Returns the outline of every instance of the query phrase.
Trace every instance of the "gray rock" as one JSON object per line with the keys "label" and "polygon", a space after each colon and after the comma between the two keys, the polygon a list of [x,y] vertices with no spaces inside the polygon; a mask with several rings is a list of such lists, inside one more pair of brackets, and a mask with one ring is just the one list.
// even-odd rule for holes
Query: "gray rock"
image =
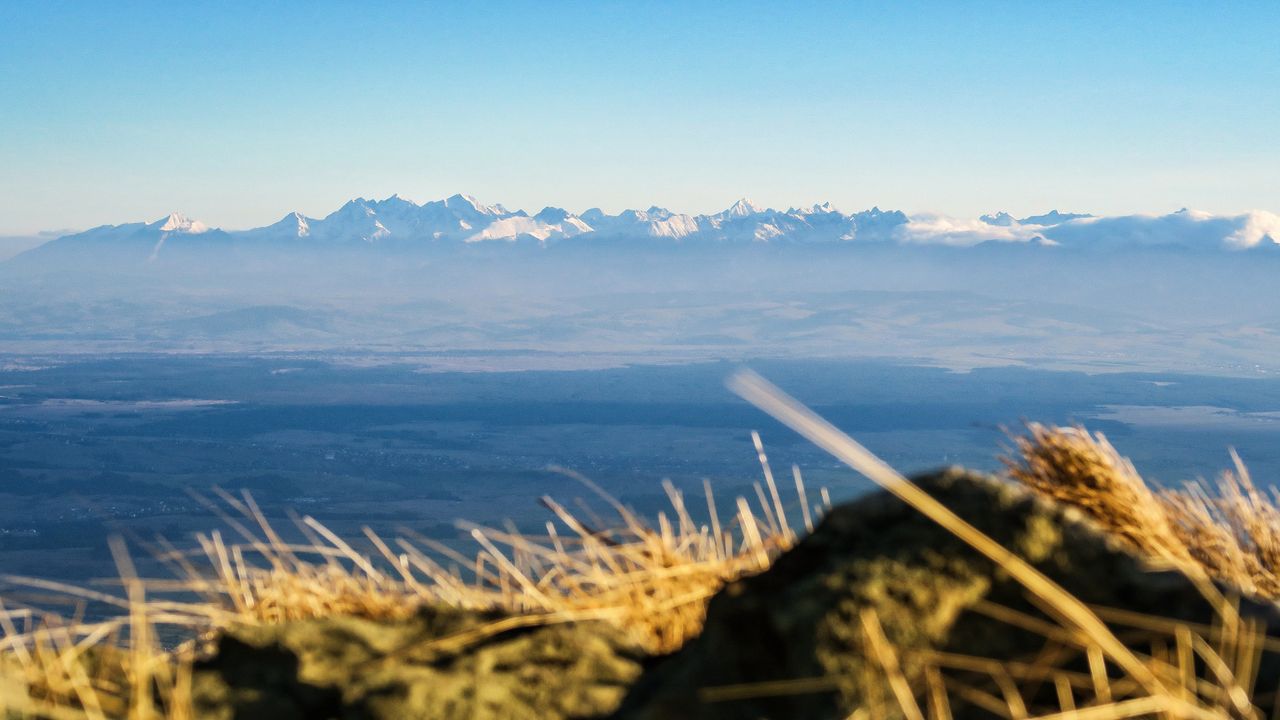
{"label": "gray rock", "polygon": [[[877,662],[868,652],[860,617],[864,608],[875,610],[891,643],[902,650],[903,673],[916,680],[924,670],[911,651],[940,650],[999,659],[1027,657],[1046,646],[1042,636],[999,623],[973,609],[983,599],[1039,616],[1018,585],[982,556],[891,495],[879,493],[832,510],[817,529],[765,573],[730,584],[711,601],[703,634],[643,677],[632,690],[616,717],[620,720],[847,718],[856,708],[878,705],[896,709]],[[1178,572],[1152,572],[1079,514],[991,477],[952,469],[916,481],[975,526],[1027,560],[1087,603],[1208,624],[1213,610],[1189,580]],[[828,688],[786,695],[733,700],[709,700],[703,689],[805,678],[827,678]],[[1269,693],[1280,679],[1280,667],[1270,654],[1264,658],[1257,686]],[[1271,631],[1280,626],[1274,605],[1245,602],[1242,612],[1262,618]],[[978,708],[955,705],[956,716],[988,716]]]}
{"label": "gray rock", "polygon": [[507,631],[463,643],[434,642],[501,621],[502,615],[427,607],[414,618],[396,623],[342,617],[234,629],[219,638],[215,655],[196,666],[193,687],[197,717],[213,720],[284,720],[322,718],[397,720],[553,720],[602,717],[617,708],[629,685],[641,674],[641,653],[610,626],[599,622],[548,625]]}

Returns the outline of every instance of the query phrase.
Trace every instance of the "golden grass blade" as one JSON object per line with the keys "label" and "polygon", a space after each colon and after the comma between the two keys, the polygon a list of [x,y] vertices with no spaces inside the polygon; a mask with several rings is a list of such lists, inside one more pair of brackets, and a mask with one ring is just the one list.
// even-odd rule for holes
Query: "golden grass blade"
{"label": "golden grass blade", "polygon": [[801,471],[798,465],[792,464],[792,472],[799,502],[802,512],[803,522],[807,533],[812,533],[814,528]]}
{"label": "golden grass blade", "polygon": [[1096,641],[1112,660],[1154,695],[1169,694],[1161,681],[1111,631],[1087,606],[1021,558],[978,530],[848,436],[755,373],[743,371],[730,378],[729,387],[742,397],[830,453],[901,499],[997,564],[1019,583],[1050,605],[1074,626]]}
{"label": "golden grass blade", "polygon": [[942,677],[938,669],[933,666],[925,666],[925,678],[928,691],[928,698],[931,720],[951,720],[952,716],[950,704]]}
{"label": "golden grass blade", "polygon": [[906,720],[925,720],[905,677],[902,672],[897,655],[885,636],[875,612],[869,608],[863,608],[860,617],[862,627],[872,651],[885,674],[887,682]]}
{"label": "golden grass blade", "polygon": [[791,533],[773,474],[760,436],[757,431],[751,431],[752,439],[767,485],[769,489],[774,510],[778,520],[778,528],[784,536],[791,536]]}
{"label": "golden grass blade", "polygon": [[1038,716],[1032,720],[1114,720],[1160,714],[1166,710],[1168,704],[1162,697],[1146,696],[1113,703],[1109,703],[1081,709],[1064,709],[1064,712]]}
{"label": "golden grass blade", "polygon": [[550,465],[547,469],[552,472],[558,473],[575,480],[589,489],[613,508],[626,525],[630,531],[637,535],[644,535],[645,527],[638,517],[623,505],[614,497],[589,478],[574,470],[556,465]]}
{"label": "golden grass blade", "polygon": [[[703,480],[704,492],[711,524],[711,529],[712,537],[718,540],[722,535],[722,530],[715,503],[713,491],[709,480],[705,478]],[[717,543],[717,550],[720,546]]]}
{"label": "golden grass blade", "polygon": [[1025,720],[1029,714],[1024,698],[1008,672],[1003,668],[999,668],[996,672],[992,673],[992,677],[1004,698],[1012,720]]}

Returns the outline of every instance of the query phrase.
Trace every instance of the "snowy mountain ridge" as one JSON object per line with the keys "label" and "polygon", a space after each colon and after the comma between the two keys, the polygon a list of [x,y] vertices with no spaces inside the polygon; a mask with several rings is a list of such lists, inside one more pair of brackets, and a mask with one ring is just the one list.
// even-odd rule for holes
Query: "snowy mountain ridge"
{"label": "snowy mountain ridge", "polygon": [[146,244],[153,258],[169,243],[230,242],[328,246],[517,243],[545,246],[565,241],[732,245],[870,242],[962,246],[998,243],[1099,247],[1168,245],[1202,248],[1246,249],[1280,244],[1280,216],[1261,210],[1233,216],[1185,210],[1165,215],[1098,216],[1056,211],[1020,218],[1004,212],[968,219],[926,213],[909,215],[901,211],[869,210],[845,214],[828,203],[784,210],[763,207],[744,198],[715,214],[689,215],[654,206],[644,210],[627,210],[611,215],[595,207],[578,215],[557,207],[546,207],[534,215],[497,204],[485,204],[468,195],[457,195],[420,204],[396,195],[380,200],[355,198],[320,219],[292,211],[273,224],[253,229],[225,231],[176,213],[153,222],[103,226],[54,240],[49,245],[115,243]]}

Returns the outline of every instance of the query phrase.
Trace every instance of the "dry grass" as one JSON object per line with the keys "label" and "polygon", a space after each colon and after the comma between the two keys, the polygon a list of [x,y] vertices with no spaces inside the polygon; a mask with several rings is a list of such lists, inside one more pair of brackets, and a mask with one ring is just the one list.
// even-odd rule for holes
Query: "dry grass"
{"label": "dry grass", "polygon": [[1101,433],[1091,434],[1082,428],[1029,424],[1027,435],[1015,438],[1017,457],[1002,458],[1011,478],[1047,496],[1076,507],[1139,553],[1232,584],[1249,594],[1273,599],[1280,598],[1280,509],[1275,492],[1268,496],[1258,490],[1237,454],[1231,453],[1235,468],[1223,472],[1213,486],[1204,481],[1190,482],[1179,488],[1152,489]]}
{"label": "dry grass", "polygon": [[[1041,654],[1029,659],[988,658],[933,652],[920,657],[926,667],[918,678],[903,677],[896,654],[885,642],[877,619],[863,615],[865,654],[878,660],[896,706],[888,709],[871,704],[854,712],[854,718],[915,717],[950,718],[956,702],[1011,720],[1039,717],[1103,720],[1132,717],[1209,718],[1261,718],[1254,701],[1254,684],[1262,653],[1280,650],[1259,625],[1242,618],[1235,605],[1208,583],[1198,584],[1217,612],[1214,626],[1196,628],[1168,619],[1089,607],[961,518],[844,433],[754,373],[742,372],[729,381],[732,390],[904,501],[1000,566],[1042,612],[1036,617],[987,603],[978,609],[1013,628],[1035,632],[1046,640]],[[1194,578],[1206,577],[1194,558],[1211,547],[1220,553],[1260,557],[1266,538],[1273,538],[1280,525],[1259,526],[1274,519],[1274,504],[1264,505],[1238,462],[1233,485],[1224,481],[1223,494],[1213,498],[1205,491],[1175,495],[1151,493],[1128,461],[1120,457],[1104,440],[1081,431],[1032,426],[1032,436],[1018,443],[1026,462],[1010,462],[1011,473],[1034,488],[1082,508],[1134,547],[1178,564]],[[825,678],[799,680],[804,692],[814,692]],[[1200,529],[1222,531],[1202,543],[1191,536]],[[768,694],[788,694],[787,683],[774,683]],[[1089,672],[1073,672],[1068,668],[1082,660]],[[747,688],[735,688],[736,697],[751,697]],[[1224,550],[1222,535],[1232,538]]]}
{"label": "dry grass", "polygon": [[[193,550],[160,543],[156,554],[174,570],[172,580],[140,579],[119,540],[112,543],[124,592],[110,594],[28,578],[7,578],[10,585],[115,606],[119,617],[99,624],[60,618],[12,601],[0,608],[0,710],[25,718],[190,718],[191,667],[199,642],[163,649],[156,635],[165,625],[183,628],[193,637],[238,623],[270,623],[343,614],[392,619],[406,616],[424,603],[507,610],[510,618],[451,642],[466,642],[510,627],[590,617],[612,621],[652,652],[672,651],[701,630],[707,599],[731,579],[762,571],[820,517],[824,506],[811,507],[795,470],[797,502],[786,507],[758,437],[754,437],[765,479],[756,489],[755,505],[740,497],[735,512],[721,520],[708,486],[705,513],[690,509],[682,492],[665,483],[672,510],[647,522],[580,478],[612,508],[611,521],[572,513],[549,497],[541,500],[552,515],[540,536],[461,524],[478,548],[470,555],[413,534],[387,541],[367,529],[359,544],[346,541],[309,516],[295,519],[305,542],[285,542],[249,495],[221,494],[214,507],[234,534],[200,533]],[[924,673],[907,678],[900,650],[889,645],[875,615],[863,614],[864,650],[883,671],[891,705],[860,708],[853,717],[901,716],[947,720],[956,712],[972,707],[1011,720],[1038,717],[1108,720],[1121,717],[1256,718],[1253,683],[1262,653],[1277,649],[1224,598],[1214,596],[1219,618],[1205,628],[1087,606],[961,519],[848,437],[759,378],[739,375],[733,386],[744,396],[899,496],[1003,567],[1043,612],[1033,616],[990,604],[978,607],[991,618],[1044,637],[1044,649],[1034,658],[985,658],[933,652],[910,658]],[[1103,438],[1079,430],[1031,426],[1030,437],[1019,439],[1020,460],[1009,460],[1011,476],[1042,492],[1079,507],[1141,553],[1275,597],[1278,507],[1255,489],[1240,463],[1213,494],[1202,484],[1177,491],[1152,491]],[[708,689],[708,696],[730,699],[820,691],[834,684],[830,677]]]}
{"label": "dry grass", "polygon": [[[196,533],[195,548],[182,550],[161,539],[154,548],[156,557],[172,570],[172,579],[139,579],[121,540],[111,540],[124,592],[120,595],[28,577],[5,576],[8,585],[114,607],[119,616],[99,624],[68,620],[23,605],[0,606],[0,711],[55,718],[189,718],[191,663],[201,649],[201,639],[225,627],[344,615],[393,620],[408,617],[425,603],[507,611],[511,617],[449,642],[465,643],[514,627],[590,618],[613,622],[650,653],[672,652],[701,630],[707,600],[727,582],[765,569],[799,538],[789,516],[807,530],[827,505],[809,506],[799,471],[794,469],[797,499],[785,505],[758,436],[753,434],[765,478],[755,491],[759,506],[738,497],[733,514],[721,518],[709,483],[704,483],[705,509],[690,509],[684,494],[669,482],[662,483],[672,508],[649,523],[579,475],[563,469],[611,507],[612,519],[603,521],[589,508],[577,515],[550,497],[540,499],[551,517],[542,536],[458,523],[477,549],[468,556],[449,546],[409,532],[388,542],[366,527],[362,542],[351,544],[311,517],[293,518],[305,542],[286,542],[248,493],[237,496],[219,490],[217,502],[201,499],[230,529],[232,540],[220,532]],[[181,628],[191,640],[173,648],[163,648],[156,638],[161,627]]]}
{"label": "dry grass", "polygon": [[757,483],[758,508],[738,497],[735,514],[721,522],[709,482],[704,484],[707,521],[696,522],[683,493],[669,482],[662,482],[672,509],[650,524],[584,477],[562,468],[556,470],[577,480],[609,506],[614,517],[603,521],[590,508],[578,515],[548,496],[539,500],[552,516],[540,536],[458,522],[478,549],[467,557],[447,545],[409,532],[389,543],[368,528],[363,529],[368,552],[363,554],[311,517],[294,520],[309,541],[301,545],[285,543],[247,493],[239,498],[220,492],[221,502],[238,514],[221,514],[240,537],[230,545],[217,533],[196,535],[199,549],[194,556],[171,549],[160,557],[173,565],[181,581],[171,589],[194,589],[204,596],[194,607],[205,624],[216,627],[232,622],[266,623],[338,615],[393,619],[409,616],[423,603],[441,603],[463,608],[500,609],[515,614],[606,617],[627,631],[638,644],[654,654],[673,651],[701,629],[706,600],[728,581],[762,570],[797,540],[763,449],[759,450],[766,486]]}

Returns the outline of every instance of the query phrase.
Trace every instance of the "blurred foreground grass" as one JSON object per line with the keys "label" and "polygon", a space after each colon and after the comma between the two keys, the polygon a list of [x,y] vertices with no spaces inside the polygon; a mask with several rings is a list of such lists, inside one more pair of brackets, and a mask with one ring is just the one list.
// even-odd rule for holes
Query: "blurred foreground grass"
{"label": "blurred foreground grass", "polygon": [[[696,504],[667,482],[671,510],[651,519],[639,517],[587,480],[575,476],[612,511],[606,521],[588,510],[575,514],[548,496],[540,500],[550,513],[544,534],[534,535],[458,523],[476,544],[470,556],[422,536],[385,539],[368,530],[358,543],[339,537],[310,516],[294,519],[305,542],[286,542],[249,495],[221,492],[209,505],[235,533],[196,533],[193,548],[158,540],[154,553],[173,573],[165,579],[139,577],[123,540],[110,540],[122,591],[114,593],[27,577],[7,577],[8,585],[24,589],[0,604],[0,708],[13,717],[82,718],[192,718],[192,666],[222,629],[341,615],[391,621],[410,617],[426,604],[503,612],[500,620],[432,641],[460,648],[515,629],[586,620],[609,622],[653,656],[673,652],[700,632],[708,600],[729,581],[762,571],[810,532],[828,508],[825,490],[810,498],[797,467],[783,484],[776,479],[758,436],[754,436],[763,474],[753,499],[737,498],[733,515],[721,518],[709,486]],[[1086,606],[828,424],[757,377],[746,375],[732,381],[739,393],[898,496],[1003,568],[1049,611],[1056,624],[1006,613],[1005,622],[1074,644],[1088,661],[1089,673],[1074,672],[1048,658],[1036,662],[935,653],[921,677],[908,679],[874,612],[861,614],[864,648],[877,661],[897,706],[860,708],[853,716],[948,719],[957,700],[999,717],[1112,718],[1143,716],[1218,718],[1259,716],[1253,682],[1260,656],[1276,643],[1240,615],[1214,581],[1263,599],[1280,597],[1280,506],[1255,487],[1240,459],[1213,484],[1200,481],[1175,489],[1152,489],[1103,437],[1081,429],[1030,424],[1005,461],[1008,479],[1081,511],[1135,553],[1196,580],[1218,612],[1215,623],[1201,627],[1153,616],[1129,617]],[[94,622],[44,611],[39,600],[52,596],[112,606],[116,617]],[[1121,629],[1139,627],[1160,637],[1143,653],[1117,639]],[[994,682],[995,694],[959,677],[981,673]],[[1027,687],[1045,684],[1055,687],[1051,704]],[[178,628],[186,639],[178,644],[160,642]],[[708,692],[750,693],[750,687]]]}

